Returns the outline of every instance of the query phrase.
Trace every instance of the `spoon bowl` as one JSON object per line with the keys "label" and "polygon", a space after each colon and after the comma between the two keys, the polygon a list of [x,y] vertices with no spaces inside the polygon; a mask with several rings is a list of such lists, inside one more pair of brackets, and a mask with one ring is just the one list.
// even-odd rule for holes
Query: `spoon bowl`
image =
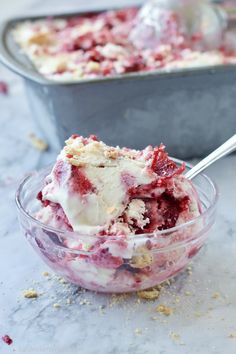
{"label": "spoon bowl", "polygon": [[136,47],[145,49],[152,48],[162,45],[168,44],[177,48],[185,43],[197,50],[212,50],[217,49],[222,45],[223,34],[227,24],[227,16],[224,10],[220,7],[212,4],[207,0],[150,0],[144,4],[139,13],[137,20],[136,25],[132,31],[130,37]]}

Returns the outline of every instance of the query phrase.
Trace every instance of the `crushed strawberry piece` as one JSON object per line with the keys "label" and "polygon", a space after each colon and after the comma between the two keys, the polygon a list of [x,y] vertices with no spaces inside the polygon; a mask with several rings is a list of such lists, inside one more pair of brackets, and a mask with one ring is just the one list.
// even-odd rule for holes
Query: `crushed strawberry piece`
{"label": "crushed strawberry piece", "polygon": [[50,204],[50,201],[46,200],[43,200],[42,202],[45,208],[46,207]]}
{"label": "crushed strawberry piece", "polygon": [[41,202],[44,207],[47,207],[50,203],[50,201],[46,200],[43,199],[42,191],[40,191],[37,195],[37,199]]}
{"label": "crushed strawberry piece", "polygon": [[78,193],[82,195],[84,195],[90,192],[92,192],[94,191],[94,187],[93,186],[89,180],[82,171],[81,169],[75,166],[72,166],[72,169],[70,181],[70,186],[71,190]]}
{"label": "crushed strawberry piece", "polygon": [[189,210],[188,209],[190,201],[189,197],[187,196],[186,196],[180,200],[180,205],[181,211]]}
{"label": "crushed strawberry piece", "polygon": [[124,72],[127,73],[136,72],[144,70],[145,66],[145,64],[141,56],[135,56],[131,58],[130,58],[129,62],[125,63],[124,66]]}
{"label": "crushed strawberry piece", "polygon": [[113,42],[113,37],[111,33],[110,33],[108,29],[104,29],[104,30],[100,32],[95,34],[94,37],[94,46],[105,46],[107,43],[112,42]]}
{"label": "crushed strawberry piece", "polygon": [[179,200],[175,198],[167,193],[163,193],[159,198],[155,199],[144,199],[145,203],[146,210],[145,217],[149,219],[149,223],[142,229],[138,227],[134,221],[133,225],[136,231],[135,232],[136,234],[149,233],[153,232],[156,230],[164,230],[175,227],[180,214],[181,213],[188,208],[189,204],[189,198],[185,197]]}
{"label": "crushed strawberry piece", "polygon": [[72,134],[71,137],[73,139],[79,138],[81,136],[77,134]]}
{"label": "crushed strawberry piece", "polygon": [[99,140],[96,135],[93,135],[93,134],[89,136],[89,140],[90,139],[94,141],[99,141]]}
{"label": "crushed strawberry piece", "polygon": [[155,60],[159,61],[163,61],[165,58],[163,54],[159,53],[155,53],[154,56]]}
{"label": "crushed strawberry piece", "polygon": [[67,164],[62,160],[58,160],[55,165],[53,171],[53,173],[59,185],[61,185],[67,180],[68,180],[71,174],[71,166]]}
{"label": "crushed strawberry piece", "polygon": [[4,335],[2,338],[2,339],[6,344],[10,345],[14,342],[13,341],[9,336],[10,335]]}
{"label": "crushed strawberry piece", "polygon": [[60,204],[56,203],[50,203],[51,206],[54,211],[55,216],[57,221],[61,222],[65,224],[69,230],[72,230],[72,227],[63,209]]}
{"label": "crushed strawberry piece", "polygon": [[107,231],[105,230],[101,230],[100,232],[99,230],[98,236],[102,236],[100,237],[104,236],[107,236]]}
{"label": "crushed strawberry piece", "polygon": [[158,148],[154,148],[154,154],[151,166],[151,168],[158,176],[168,178],[172,178],[173,176],[182,174],[185,169],[185,165],[184,162],[179,168],[175,163],[175,162],[170,159],[164,149],[164,145],[162,145]]}
{"label": "crushed strawberry piece", "polygon": [[203,36],[202,35],[201,33],[196,33],[192,35],[191,38],[192,41],[195,42],[201,41]]}
{"label": "crushed strawberry piece", "polygon": [[189,258],[193,258],[200,250],[202,246],[198,247],[195,247],[191,249],[188,255]]}
{"label": "crushed strawberry piece", "polygon": [[97,44],[95,39],[92,33],[88,33],[83,35],[82,35],[75,39],[73,43],[72,44],[71,48],[73,51],[81,49],[86,51],[92,48]]}
{"label": "crushed strawberry piece", "polygon": [[113,65],[111,63],[107,63],[102,69],[102,73],[105,77],[106,76],[112,73],[113,69]]}
{"label": "crushed strawberry piece", "polygon": [[42,202],[43,196],[42,195],[42,191],[38,192],[38,193],[36,198],[40,201]]}
{"label": "crushed strawberry piece", "polygon": [[0,93],[1,93],[5,95],[9,94],[8,93],[8,87],[7,83],[6,83],[2,81],[0,81]]}
{"label": "crushed strawberry piece", "polygon": [[175,199],[174,197],[164,193],[160,199],[158,201],[158,213],[162,214],[163,220],[164,222],[162,226],[158,227],[159,230],[163,230],[171,228],[175,226],[179,216],[181,212],[180,201]]}
{"label": "crushed strawberry piece", "polygon": [[93,48],[93,49],[86,52],[85,57],[88,61],[92,61],[100,63],[101,62],[104,60],[104,56],[95,48]]}
{"label": "crushed strawberry piece", "polygon": [[111,269],[115,268],[119,268],[123,263],[123,258],[119,257],[113,256],[110,254],[108,249],[99,249],[97,253],[91,255],[91,261],[98,266],[103,267],[101,266],[106,266],[106,268],[111,268]]}

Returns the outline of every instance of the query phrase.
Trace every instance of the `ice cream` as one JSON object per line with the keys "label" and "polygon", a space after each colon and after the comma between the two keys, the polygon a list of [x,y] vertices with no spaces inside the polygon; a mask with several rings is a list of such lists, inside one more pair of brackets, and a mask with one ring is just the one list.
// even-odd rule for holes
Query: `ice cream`
{"label": "ice cream", "polygon": [[[181,230],[181,225],[198,217],[201,213],[200,202],[196,191],[192,183],[183,176],[185,165],[178,166],[168,156],[163,145],[156,147],[149,146],[141,151],[124,148],[108,146],[94,136],[86,138],[74,134],[66,142],[51,172],[45,179],[42,190],[37,194],[41,204],[35,217],[42,223],[54,228],[54,232],[46,232],[47,236],[55,238],[58,232],[64,231],[69,237],[60,236],[63,245],[73,251],[77,252],[75,256],[68,255],[59,260],[59,266],[65,276],[70,280],[90,289],[102,291],[128,291],[147,287],[157,283],[167,277],[172,275],[185,266],[193,253],[201,247],[202,242],[175,250],[170,248],[168,252],[160,253],[161,248],[173,245],[177,242],[191,240],[198,231],[199,224],[190,225],[185,230]],[[161,230],[173,230],[171,237],[166,234],[159,234]],[[54,260],[52,267],[59,267]]]}
{"label": "ice cream", "polygon": [[[23,53],[27,55],[39,72],[45,77],[51,80],[62,81],[74,81],[139,72],[156,71],[165,71],[188,67],[228,64],[236,62],[235,45],[228,45],[228,38],[221,27],[217,31],[213,31],[212,22],[216,28],[218,16],[212,11],[201,11],[201,27],[204,32],[204,44],[202,48],[203,37],[195,27],[191,30],[191,35],[187,36],[185,31],[181,30],[175,13],[161,9],[168,14],[164,17],[157,10],[157,15],[154,19],[156,24],[158,24],[162,34],[161,40],[153,46],[152,36],[147,28],[142,28],[142,22],[138,14],[138,8],[129,8],[121,10],[111,11],[94,14],[61,18],[46,18],[38,20],[18,22],[13,30],[13,36]],[[161,23],[157,18],[161,17]],[[213,45],[216,41],[217,45]]]}
{"label": "ice cream", "polygon": [[163,145],[154,148],[150,146],[142,151],[133,150],[126,148],[110,147],[93,136],[86,138],[75,135],[68,139],[56,162],[50,175],[46,178],[45,185],[39,195],[44,205],[39,217],[56,226],[55,213],[57,216],[60,209],[63,214],[64,224],[57,226],[83,233],[96,234],[115,234],[120,233],[125,235],[146,233],[169,228],[193,218],[199,215],[198,201],[193,186],[183,175],[184,166],[179,167],[167,156]]}

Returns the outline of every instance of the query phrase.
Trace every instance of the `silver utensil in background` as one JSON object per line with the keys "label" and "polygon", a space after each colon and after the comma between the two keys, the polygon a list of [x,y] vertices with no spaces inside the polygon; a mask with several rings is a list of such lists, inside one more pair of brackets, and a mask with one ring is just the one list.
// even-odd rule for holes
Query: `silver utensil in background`
{"label": "silver utensil in background", "polygon": [[[136,47],[141,48],[154,48],[164,44],[169,44],[178,46],[182,35],[185,41],[189,39],[189,46],[191,45],[198,50],[212,50],[217,49],[221,46],[224,32],[227,25],[227,16],[223,8],[214,4],[207,0],[148,0],[141,9],[136,20],[136,24],[130,34],[130,38]],[[192,36],[196,38],[194,41],[191,40]]]}

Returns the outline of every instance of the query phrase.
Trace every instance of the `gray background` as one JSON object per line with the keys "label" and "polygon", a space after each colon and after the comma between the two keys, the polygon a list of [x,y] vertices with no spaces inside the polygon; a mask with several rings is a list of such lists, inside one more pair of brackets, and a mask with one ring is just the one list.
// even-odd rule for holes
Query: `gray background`
{"label": "gray background", "polygon": [[[0,230],[0,335],[9,334],[14,342],[11,347],[0,341],[0,353],[40,354],[109,353],[113,354],[128,353],[143,354],[147,353],[186,354],[204,353],[234,354],[236,350],[236,338],[229,338],[230,334],[236,334],[236,273],[235,269],[236,253],[236,229],[235,210],[236,190],[235,186],[236,156],[228,157],[210,168],[208,174],[216,180],[220,190],[220,198],[217,219],[206,246],[193,262],[193,274],[182,273],[166,292],[154,303],[137,303],[136,296],[114,305],[111,296],[80,292],[75,286],[60,283],[57,279],[48,280],[41,275],[47,268],[27,243],[18,227],[14,199],[15,190],[19,181],[28,171],[39,168],[56,158],[53,152],[40,153],[29,144],[28,134],[36,131],[33,124],[34,112],[29,110],[21,80],[0,66],[0,80],[6,81],[9,86],[9,96],[0,95],[0,193],[1,197],[0,210],[1,219]],[[86,1],[22,1],[2,1],[1,17],[48,10],[53,11],[73,10],[78,5],[87,6]],[[175,308],[174,314],[168,318],[155,313],[155,307],[161,303]],[[41,295],[34,301],[23,298],[22,291],[33,286]],[[177,333],[181,338],[175,340],[171,336],[171,332]],[[74,301],[70,306],[65,303],[68,297]],[[58,309],[53,308],[53,304],[59,302],[62,306]],[[215,292],[220,292],[217,299],[211,298]],[[90,0],[89,7],[97,2]],[[90,304],[82,304],[85,298]],[[181,300],[176,303],[177,294]],[[104,5],[101,0],[98,5]],[[137,334],[137,329],[143,333]],[[186,291],[191,293],[188,297]]]}

